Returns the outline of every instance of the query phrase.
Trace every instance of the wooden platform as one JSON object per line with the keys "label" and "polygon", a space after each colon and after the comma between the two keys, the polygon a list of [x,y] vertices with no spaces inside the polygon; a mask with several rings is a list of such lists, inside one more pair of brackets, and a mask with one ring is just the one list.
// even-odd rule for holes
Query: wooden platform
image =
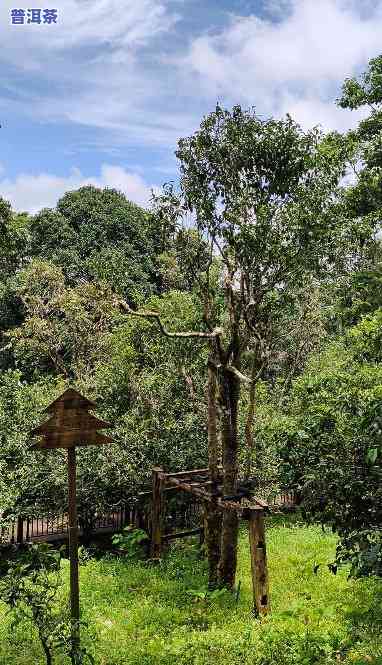
{"label": "wooden platform", "polygon": [[208,469],[201,469],[171,473],[166,473],[161,469],[157,468],[158,477],[164,482],[167,487],[173,487],[190,493],[207,502],[215,501],[221,510],[232,510],[240,512],[251,510],[266,512],[269,510],[268,504],[262,500],[256,497],[247,498],[244,493],[233,496],[225,496],[223,490],[223,478],[221,472],[218,477],[218,481],[214,484],[210,481]]}

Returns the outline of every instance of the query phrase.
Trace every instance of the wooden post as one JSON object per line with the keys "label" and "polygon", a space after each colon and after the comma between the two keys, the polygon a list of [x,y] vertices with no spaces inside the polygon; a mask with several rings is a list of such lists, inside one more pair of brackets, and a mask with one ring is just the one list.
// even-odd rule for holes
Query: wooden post
{"label": "wooden post", "polygon": [[24,539],[23,536],[24,527],[24,523],[23,518],[19,516],[17,519],[17,534],[16,539],[18,544],[22,544]]}
{"label": "wooden post", "polygon": [[270,611],[268,577],[266,550],[264,519],[263,511],[249,510],[249,536],[251,560],[252,581],[254,602],[253,609],[255,616],[264,615]]}
{"label": "wooden post", "polygon": [[159,467],[154,467],[152,473],[152,500],[151,523],[151,558],[160,558],[162,553],[162,535],[164,506],[164,495],[163,490],[164,488],[163,469]]}
{"label": "wooden post", "polygon": [[[221,553],[222,516],[222,512],[218,509],[216,497],[215,495],[211,502],[206,503],[206,514],[205,525],[206,535],[207,553],[209,564],[209,572],[208,587],[211,591],[218,587],[218,566]],[[214,495],[215,494],[214,487],[212,491]]]}
{"label": "wooden post", "polygon": [[[63,448],[68,450],[68,496],[70,579],[71,633],[72,648],[71,653],[71,664],[78,663],[78,651],[80,635],[79,624],[80,615],[79,598],[78,551],[78,525],[76,501],[76,453],[75,446],[101,445],[112,442],[111,438],[97,431],[112,426],[108,422],[101,420],[88,412],[95,408],[96,404],[84,397],[73,388],[69,388],[45,409],[45,413],[50,414],[50,418],[31,432],[32,437],[39,437],[39,442],[32,446],[32,449],[50,449]],[[29,533],[29,524],[27,520],[27,540]]]}
{"label": "wooden post", "polygon": [[72,663],[76,662],[75,660],[75,653],[79,644],[80,633],[79,628],[80,613],[79,600],[79,583],[78,560],[78,527],[76,497],[76,450],[74,446],[68,449],[68,485],[69,507],[68,513],[69,521],[69,547],[70,569],[70,597],[71,615]]}
{"label": "wooden post", "polygon": [[199,545],[200,549],[204,545],[206,540],[207,524],[208,505],[206,501],[205,500],[202,504],[201,522],[200,527]]}

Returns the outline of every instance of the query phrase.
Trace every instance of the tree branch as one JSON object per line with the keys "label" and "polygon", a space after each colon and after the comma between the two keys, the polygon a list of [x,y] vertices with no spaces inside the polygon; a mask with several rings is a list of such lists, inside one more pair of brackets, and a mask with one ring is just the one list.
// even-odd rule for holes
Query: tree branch
{"label": "tree branch", "polygon": [[131,315],[148,319],[152,319],[156,321],[162,334],[167,337],[172,338],[191,338],[214,339],[219,337],[224,331],[220,328],[216,328],[211,332],[192,331],[186,332],[169,332],[162,322],[159,313],[152,311],[133,311],[125,301],[118,300],[117,304],[126,312]]}
{"label": "tree branch", "polygon": [[260,376],[262,371],[264,368],[264,363],[261,367],[259,371],[254,379],[252,379],[243,374],[235,367],[231,365],[225,366],[221,364],[215,364],[212,360],[208,360],[208,366],[212,369],[216,371],[220,369],[223,369],[233,374],[241,381],[247,384],[251,385],[252,383],[256,383]]}
{"label": "tree branch", "polygon": [[192,377],[188,375],[184,366],[185,365],[182,365],[180,370],[182,374],[189,389],[191,400],[195,401],[196,396],[193,382]]}

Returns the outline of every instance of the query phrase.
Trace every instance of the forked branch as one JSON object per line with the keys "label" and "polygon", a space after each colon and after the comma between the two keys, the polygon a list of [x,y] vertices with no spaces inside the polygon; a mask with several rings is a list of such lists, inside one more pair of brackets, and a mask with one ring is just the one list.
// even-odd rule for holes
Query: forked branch
{"label": "forked branch", "polygon": [[249,385],[256,384],[263,370],[265,365],[263,364],[258,372],[254,378],[252,379],[242,373],[235,367],[231,365],[223,366],[225,365],[215,363],[211,360],[209,360],[207,365],[216,371],[222,369],[235,375],[237,379]]}
{"label": "forked branch", "polygon": [[223,331],[221,328],[216,328],[210,332],[195,331],[183,332],[169,332],[161,320],[159,312],[149,311],[138,311],[132,310],[128,304],[124,300],[119,300],[117,304],[126,312],[131,315],[156,321],[161,332],[164,336],[172,338],[191,338],[214,339],[222,335]]}

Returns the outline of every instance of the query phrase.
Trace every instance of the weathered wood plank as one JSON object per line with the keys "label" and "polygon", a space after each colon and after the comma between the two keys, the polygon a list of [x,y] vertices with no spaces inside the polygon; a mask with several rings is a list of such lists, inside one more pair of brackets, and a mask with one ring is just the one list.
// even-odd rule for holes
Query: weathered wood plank
{"label": "weathered wood plank", "polygon": [[167,478],[178,478],[191,476],[201,474],[208,474],[208,468],[204,468],[202,469],[197,469],[193,470],[176,472],[172,473],[167,473],[165,474]]}
{"label": "weathered wood plank", "polygon": [[264,519],[263,513],[256,511],[251,511],[249,515],[249,535],[251,562],[252,581],[253,593],[253,610],[255,615],[259,616],[267,614],[270,610],[269,593],[268,575]]}
{"label": "weathered wood plank", "polygon": [[187,483],[172,477],[167,477],[166,482],[179,488],[179,490],[183,490],[193,494],[207,500],[210,500],[210,494],[204,490],[202,486],[194,485]]}
{"label": "weathered wood plank", "polygon": [[151,558],[160,558],[162,553],[162,533],[164,513],[164,492],[163,492],[165,481],[164,482],[163,470],[159,467],[155,467],[152,472],[152,504],[151,527]]}
{"label": "weathered wood plank", "polygon": [[49,413],[53,410],[62,405],[64,405],[68,408],[91,409],[96,408],[96,403],[86,398],[74,389],[69,388],[51,403],[43,412],[45,413]]}
{"label": "weathered wood plank", "polygon": [[197,527],[192,529],[191,529],[181,532],[172,533],[163,535],[162,537],[162,541],[166,541],[165,542],[176,539],[199,534],[204,530],[203,527]]}
{"label": "weathered wood plank", "polygon": [[71,448],[75,446],[100,445],[113,442],[111,438],[98,432],[97,430],[111,427],[111,424],[89,413],[89,409],[95,408],[95,404],[73,389],[67,389],[64,393],[47,407],[44,411],[51,414],[50,418],[32,431],[31,435],[40,439],[32,449]]}

